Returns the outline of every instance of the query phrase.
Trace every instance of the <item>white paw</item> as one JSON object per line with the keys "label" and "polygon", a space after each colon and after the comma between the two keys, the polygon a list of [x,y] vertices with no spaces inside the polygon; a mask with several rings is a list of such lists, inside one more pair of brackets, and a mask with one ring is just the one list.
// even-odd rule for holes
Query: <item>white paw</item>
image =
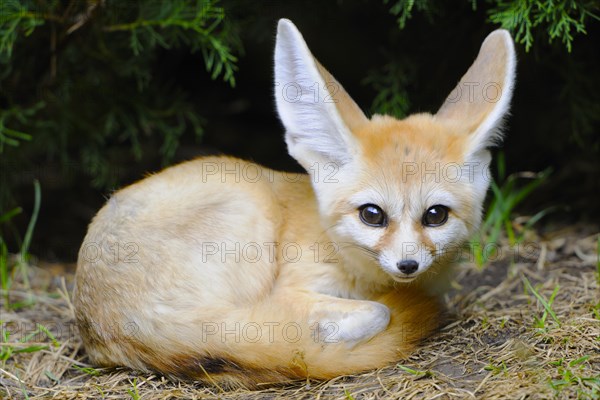
{"label": "white paw", "polygon": [[346,312],[331,310],[323,317],[318,322],[318,340],[327,343],[338,343],[343,342],[352,347],[359,343],[367,340],[386,329],[390,320],[390,312],[387,306],[376,302],[366,301],[361,301],[356,309]]}

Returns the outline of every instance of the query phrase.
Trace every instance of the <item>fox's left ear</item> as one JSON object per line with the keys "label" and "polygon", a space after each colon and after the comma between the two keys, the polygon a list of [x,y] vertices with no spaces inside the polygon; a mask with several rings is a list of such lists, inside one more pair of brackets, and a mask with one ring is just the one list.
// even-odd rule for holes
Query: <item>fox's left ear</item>
{"label": "fox's left ear", "polygon": [[301,34],[292,22],[286,19],[281,19],[278,24],[275,54],[275,95],[278,113],[286,129],[285,137],[289,152],[305,169],[310,170],[318,162],[322,167],[330,162],[342,167],[351,161],[359,148],[352,131],[369,122],[367,118],[338,82],[334,78],[312,55]]}
{"label": "fox's left ear", "polygon": [[495,30],[485,39],[475,61],[446,100],[435,116],[437,120],[450,124],[466,134],[470,135],[467,151],[468,158],[480,153],[488,147],[500,141],[502,137],[501,130],[503,119],[508,112],[512,95],[515,77],[516,58],[513,41],[509,33],[505,30]]}

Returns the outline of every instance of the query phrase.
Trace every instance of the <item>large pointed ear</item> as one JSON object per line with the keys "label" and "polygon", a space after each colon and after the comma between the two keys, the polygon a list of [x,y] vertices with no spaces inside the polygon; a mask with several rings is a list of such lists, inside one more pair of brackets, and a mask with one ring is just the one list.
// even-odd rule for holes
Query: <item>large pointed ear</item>
{"label": "large pointed ear", "polygon": [[352,131],[369,121],[360,109],[328,71],[324,69],[312,55],[299,31],[292,22],[286,19],[280,19],[278,26],[275,53],[275,95],[278,113],[286,129],[286,142],[290,153],[304,168],[309,169],[316,163],[335,163],[340,166],[349,162],[359,149]]}
{"label": "large pointed ear", "polygon": [[485,39],[475,61],[446,100],[436,115],[436,119],[448,122],[470,135],[468,153],[472,155],[478,153],[501,140],[501,126],[504,117],[508,112],[514,84],[516,61],[513,41],[509,33],[505,30],[495,30]]}

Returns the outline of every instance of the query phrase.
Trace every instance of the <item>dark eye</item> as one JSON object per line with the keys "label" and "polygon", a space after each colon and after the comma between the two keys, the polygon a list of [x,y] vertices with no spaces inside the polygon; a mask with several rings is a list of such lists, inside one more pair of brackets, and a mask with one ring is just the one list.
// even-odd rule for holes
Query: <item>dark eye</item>
{"label": "dark eye", "polygon": [[426,211],[423,215],[422,222],[423,226],[432,227],[440,226],[446,223],[448,219],[448,213],[449,211],[448,207],[441,205],[435,205],[426,210]]}
{"label": "dark eye", "polygon": [[359,207],[359,214],[361,221],[367,225],[377,227],[382,227],[387,225],[387,217],[385,213],[379,206],[372,204],[367,204]]}

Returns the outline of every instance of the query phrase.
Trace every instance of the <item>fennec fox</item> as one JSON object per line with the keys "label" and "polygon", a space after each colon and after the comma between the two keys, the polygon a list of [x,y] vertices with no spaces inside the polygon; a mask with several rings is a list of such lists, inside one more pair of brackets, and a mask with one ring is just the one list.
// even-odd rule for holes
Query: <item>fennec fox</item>
{"label": "fennec fox", "polygon": [[439,320],[437,296],[459,248],[478,227],[488,183],[489,146],[500,140],[499,126],[509,107],[515,72],[515,54],[510,34],[500,29],[490,34],[483,43],[478,57],[436,114],[415,114],[401,120],[377,114],[369,120],[330,73],[313,57],[297,28],[284,18],[278,24],[275,54],[275,97],[289,152],[306,170],[308,175],[277,172],[231,157],[204,157],[163,170],[115,193],[93,219],[80,251],[74,296],[77,323],[91,361],[102,366],[123,366],[227,386],[246,386],[304,378],[326,379],[385,366],[408,354],[419,341],[434,330]]}

